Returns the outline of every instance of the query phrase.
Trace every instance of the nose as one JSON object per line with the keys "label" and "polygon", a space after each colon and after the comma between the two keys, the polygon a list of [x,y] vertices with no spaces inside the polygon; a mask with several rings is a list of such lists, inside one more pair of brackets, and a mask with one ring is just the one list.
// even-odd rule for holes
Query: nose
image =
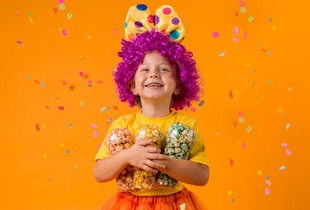
{"label": "nose", "polygon": [[158,71],[153,71],[152,73],[151,71],[150,78],[160,78],[160,77],[157,72]]}

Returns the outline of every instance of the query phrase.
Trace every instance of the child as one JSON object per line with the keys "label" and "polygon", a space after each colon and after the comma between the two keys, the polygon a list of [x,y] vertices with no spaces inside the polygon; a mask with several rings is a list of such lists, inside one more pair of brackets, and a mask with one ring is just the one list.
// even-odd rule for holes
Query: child
{"label": "child", "polygon": [[128,103],[132,107],[136,105],[140,107],[141,111],[120,117],[112,123],[107,133],[119,128],[129,130],[132,134],[136,133],[140,125],[146,124],[158,126],[165,138],[166,133],[171,125],[178,123],[191,128],[195,135],[195,142],[189,153],[188,160],[179,159],[164,155],[161,149],[152,146],[151,141],[142,140],[123,150],[111,155],[104,141],[96,156],[96,163],[94,167],[94,177],[99,182],[106,182],[116,178],[128,166],[154,173],[164,173],[177,180],[177,184],[173,187],[158,186],[151,189],[141,189],[124,192],[116,192],[98,207],[98,209],[162,209],[166,210],[173,209],[207,209],[195,194],[184,187],[184,183],[201,186],[206,185],[209,179],[209,164],[205,154],[204,143],[196,121],[193,117],[181,114],[175,111],[190,106],[192,101],[198,101],[201,89],[198,82],[200,77],[196,68],[192,53],[188,51],[180,43],[184,38],[185,32],[183,24],[174,9],[168,5],[164,5],[158,8],[153,17],[146,5],[140,4],[130,8],[125,22],[125,36],[127,41],[121,40],[123,47],[118,54],[122,59],[117,68],[113,73],[118,89],[120,100]]}

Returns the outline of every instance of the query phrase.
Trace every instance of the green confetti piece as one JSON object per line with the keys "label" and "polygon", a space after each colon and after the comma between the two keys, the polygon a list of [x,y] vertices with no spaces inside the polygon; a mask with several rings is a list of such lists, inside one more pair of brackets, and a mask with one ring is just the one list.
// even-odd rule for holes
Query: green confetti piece
{"label": "green confetti piece", "polygon": [[74,168],[77,169],[79,167],[76,165],[74,165]]}
{"label": "green confetti piece", "polygon": [[61,158],[54,158],[54,160],[59,160]]}
{"label": "green confetti piece", "polygon": [[203,106],[204,104],[204,100],[202,100],[201,102],[200,100],[199,106]]}
{"label": "green confetti piece", "polygon": [[240,123],[244,123],[245,122],[245,118],[243,117],[239,117],[239,121]]}
{"label": "green confetti piece", "polygon": [[268,82],[268,85],[271,85],[272,83],[272,81],[270,79]]}
{"label": "green confetti piece", "polygon": [[248,126],[247,129],[248,134],[252,129],[252,126]]}
{"label": "green confetti piece", "polygon": [[250,22],[252,22],[254,18],[253,16],[250,16],[248,20]]}
{"label": "green confetti piece", "polygon": [[80,106],[82,106],[84,102],[85,101],[81,101],[80,104]]}
{"label": "green confetti piece", "polygon": [[30,80],[32,79],[32,75],[28,75],[27,79]]}
{"label": "green confetti piece", "polygon": [[67,17],[69,20],[72,16],[72,13],[68,13]]}
{"label": "green confetti piece", "polygon": [[28,12],[29,13],[27,13],[29,17],[30,15],[31,19],[33,16],[33,14]]}
{"label": "green confetti piece", "polygon": [[241,13],[246,13],[247,11],[248,10],[244,7],[241,7],[240,10]]}
{"label": "green confetti piece", "polygon": [[185,210],[186,203],[184,203],[180,205],[180,210]]}

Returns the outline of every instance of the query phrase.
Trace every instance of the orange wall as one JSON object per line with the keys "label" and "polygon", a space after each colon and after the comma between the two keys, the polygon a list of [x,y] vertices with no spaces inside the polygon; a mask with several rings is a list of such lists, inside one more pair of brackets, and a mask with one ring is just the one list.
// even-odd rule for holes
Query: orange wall
{"label": "orange wall", "polygon": [[[187,185],[189,189],[196,193],[210,209],[306,209],[309,185],[309,138],[309,51],[309,33],[307,17],[307,1],[245,1],[246,14],[240,12],[239,0],[202,1],[161,1],[65,1],[65,9],[60,11],[58,1],[20,1],[4,1],[1,5],[1,84],[1,171],[2,205],[7,209],[92,209],[117,190],[115,182],[97,183],[92,174],[95,156],[109,126],[108,120],[136,111],[119,101],[111,73],[119,61],[117,54],[121,47],[120,41],[124,36],[124,23],[129,6],[140,3],[147,4],[153,13],[161,4],[171,4],[183,20],[186,30],[186,37],[182,44],[193,52],[204,81],[204,105],[192,104],[197,111],[185,110],[181,112],[194,116],[198,121],[204,138],[210,165],[210,182],[204,187]],[[239,122],[238,111],[243,111],[244,123]],[[62,35],[59,28],[65,29],[68,34]],[[213,32],[219,32],[217,39],[212,36]],[[266,186],[271,190],[270,194],[265,194]],[[239,28],[238,34],[233,33],[235,26]],[[102,106],[111,109],[100,112]],[[234,41],[232,36],[238,36],[239,42]],[[243,32],[248,33],[248,38],[243,38]],[[91,124],[97,124],[97,129],[92,129]],[[88,80],[92,81],[92,87],[88,87]],[[72,13],[72,17],[68,20],[67,13]],[[286,155],[286,149],[291,151],[291,155]],[[94,131],[98,131],[98,137],[94,137]],[[266,184],[266,175],[271,185]],[[85,76],[79,76],[79,72],[84,72]],[[63,106],[65,110],[59,110],[58,106]],[[288,147],[282,147],[281,143],[286,143]],[[282,166],[286,166],[285,170],[278,170]],[[58,8],[56,15],[52,8]],[[251,21],[247,20],[251,16],[255,18]],[[249,125],[253,130],[247,132]],[[36,130],[37,123],[41,131]],[[226,51],[224,56],[218,55]],[[238,10],[238,16],[233,15]],[[261,175],[256,174],[260,169]],[[102,79],[102,84],[97,82]]]}

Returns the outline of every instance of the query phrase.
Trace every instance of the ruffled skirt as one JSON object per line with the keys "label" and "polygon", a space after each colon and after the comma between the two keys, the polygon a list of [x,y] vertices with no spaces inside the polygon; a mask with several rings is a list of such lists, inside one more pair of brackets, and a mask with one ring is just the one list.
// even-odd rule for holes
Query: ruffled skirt
{"label": "ruffled skirt", "polygon": [[141,210],[183,210],[181,209],[190,210],[207,210],[207,209],[198,197],[192,192],[183,187],[182,190],[176,193],[168,195],[156,196],[136,196],[129,192],[116,192],[113,194],[105,201],[96,208],[96,210],[134,210],[132,209]]}

